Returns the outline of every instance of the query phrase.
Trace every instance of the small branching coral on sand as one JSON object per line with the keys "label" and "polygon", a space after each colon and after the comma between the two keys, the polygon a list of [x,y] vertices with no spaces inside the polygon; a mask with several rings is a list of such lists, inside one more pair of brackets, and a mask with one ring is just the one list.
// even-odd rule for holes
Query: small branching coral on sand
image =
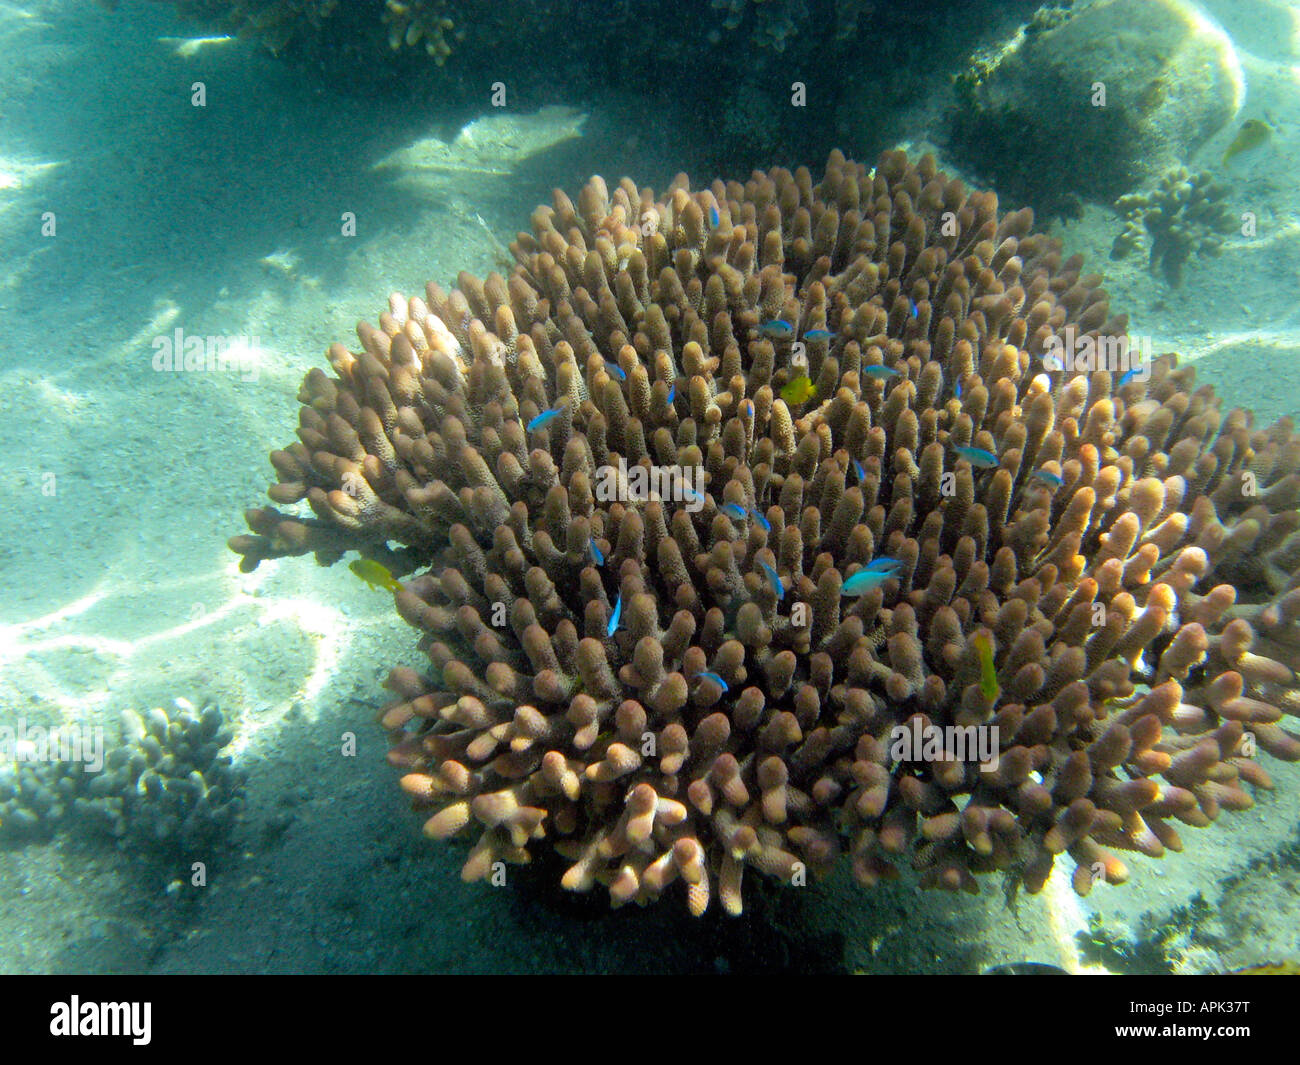
{"label": "small branching coral on sand", "polygon": [[1237,222],[1224,202],[1229,190],[1214,180],[1208,172],[1191,173],[1185,168],[1178,168],[1166,174],[1153,191],[1123,196],[1115,204],[1115,209],[1124,217],[1125,226],[1112,245],[1111,258],[1119,260],[1146,241],[1152,272],[1159,271],[1172,287],[1182,284],[1185,265],[1193,254],[1202,257],[1217,257],[1220,253],[1224,236],[1235,231]]}

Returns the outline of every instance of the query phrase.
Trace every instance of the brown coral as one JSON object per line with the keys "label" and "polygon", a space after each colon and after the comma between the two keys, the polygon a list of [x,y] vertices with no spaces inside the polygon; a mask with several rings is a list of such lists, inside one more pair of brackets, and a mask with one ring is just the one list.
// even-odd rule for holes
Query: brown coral
{"label": "brown coral", "polygon": [[[1251,802],[1249,786],[1270,786],[1251,745],[1294,761],[1300,742],[1278,722],[1299,703],[1300,443],[1285,422],[1259,432],[1167,355],[1142,379],[1120,385],[1118,371],[1044,373],[1040,358],[1050,337],[1123,335],[1098,281],[1019,211],[998,217],[997,200],[900,153],[885,153],[873,173],[833,152],[822,180],[779,169],[691,192],[683,175],[660,198],[625,179],[612,189],[595,177],[573,202],[560,191],[513,246],[516,269],[410,299],[394,295],[377,328],[360,325],[361,352],[331,347],[332,377],[314,369],[302,384],[299,441],[274,455],[276,503],[306,500],[315,517],[250,510],[251,533],[231,540],[247,570],[267,558],[311,552],[328,564],[351,548],[415,574],[394,597],[432,668],[393,670],[382,721],[428,835],[473,840],[463,876],[479,880],[548,846],[568,858],[565,888],[606,887],[614,904],[655,899],[679,879],[690,910],[739,912],[745,871],[790,883],[829,869],[843,851],[865,885],[913,864],[926,887],[975,890],[976,874],[1003,869],[1037,891],[1062,852],[1075,858],[1077,891],[1129,875],[1112,849],[1155,855],[1181,847],[1175,824],[1201,825]],[[927,726],[998,729],[996,766],[950,745],[898,756],[899,726],[921,736]],[[699,468],[707,475],[703,495],[642,499],[628,493],[638,467]],[[844,581],[882,554],[898,561],[890,577],[857,597],[843,596]],[[806,368],[818,392],[801,405],[781,399],[782,386]],[[996,694],[982,682],[977,633],[995,653]],[[996,467],[973,466],[956,447],[994,451]],[[602,498],[600,483],[618,469],[619,499]]]}
{"label": "brown coral", "polygon": [[448,15],[446,6],[439,0],[386,0],[383,21],[387,28],[388,43],[391,49],[398,50],[404,47],[422,46],[438,66],[443,66],[452,49],[447,39],[454,29],[455,23]]}

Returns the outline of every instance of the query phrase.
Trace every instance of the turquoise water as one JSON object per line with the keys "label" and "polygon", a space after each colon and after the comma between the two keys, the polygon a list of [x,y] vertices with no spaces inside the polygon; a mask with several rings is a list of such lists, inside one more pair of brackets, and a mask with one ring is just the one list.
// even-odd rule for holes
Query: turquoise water
{"label": "turquoise water", "polygon": [[[356,322],[379,323],[390,296],[509,269],[511,244],[558,187],[574,200],[593,173],[651,188],[663,214],[675,175],[685,172],[708,235],[745,224],[738,197],[710,183],[805,164],[819,183],[833,148],[871,170],[882,150],[901,149],[1020,209],[1096,271],[1141,351],[1173,352],[1259,428],[1300,413],[1296,160],[1300,7],[1266,2],[1135,3],[1149,45],[1079,64],[1063,13],[1032,18],[1035,4],[932,5],[916,16],[865,3],[834,26],[800,3],[693,5],[659,50],[608,43],[646,29],[650,5],[616,4],[597,25],[565,7],[533,40],[538,62],[511,69],[510,18],[482,22],[438,67],[416,46],[393,55],[358,3],[345,14],[366,32],[299,29],[292,39],[229,36],[220,21],[187,18],[170,3],[0,3],[0,322],[8,506],[0,520],[0,952],[4,972],[972,972],[1029,960],[1075,970],[1202,972],[1300,958],[1294,898],[1300,773],[1266,751],[1258,759],[1275,786],[1242,785],[1254,804],[1202,830],[1178,824],[1184,850],[1156,860],[1119,848],[1130,878],[1077,896],[1066,856],[1041,892],[1009,891],[1006,869],[980,874],[980,894],[919,891],[925,867],[869,889],[855,883],[848,853],[802,887],[749,867],[742,916],[725,916],[716,853],[708,912],[692,918],[680,881],[650,905],[609,909],[607,883],[580,894],[556,886],[574,860],[539,836],[530,866],[503,865],[504,887],[461,882],[474,834],[449,842],[425,840],[375,717],[395,698],[382,684],[394,665],[430,669],[429,656],[382,588],[310,557],[273,558],[245,574],[227,543],[277,480],[266,455],[293,442],[300,384],[334,342],[360,353]],[[788,540],[802,507],[766,542],[760,521],[705,514],[697,529],[782,572],[782,597],[769,605],[766,572],[716,602],[719,626],[738,626],[747,595],[777,632],[822,576],[807,542],[799,586]],[[600,564],[575,558],[568,615],[626,667],[645,620],[618,568],[635,553],[606,526]],[[765,790],[743,725],[742,692],[778,687],[754,662],[738,673],[716,639],[704,662],[682,661],[690,728],[713,711],[733,720],[730,746],[755,796]],[[651,351],[633,353],[684,418],[746,421],[719,369],[696,376],[677,334],[670,375]],[[1259,611],[1295,583],[1293,557],[1283,548],[1265,570],[1244,553],[1194,589],[1232,584],[1242,611]],[[1296,733],[1293,646],[1284,630],[1253,649],[1279,668],[1244,665],[1251,698],[1283,711],[1277,726]],[[442,571],[441,542],[393,554],[371,533],[363,546],[407,583]],[[904,293],[885,333],[936,329],[940,313]],[[1171,619],[1129,677],[1139,696],[1165,679],[1155,664],[1182,617]],[[1193,203],[1173,225],[1191,250],[1176,279],[1157,241],[1181,196]],[[813,338],[803,366],[823,390],[793,416],[807,417],[838,388]],[[581,817],[617,823],[624,798],[586,791]],[[795,775],[794,821],[836,804]],[[635,685],[618,672],[618,695],[602,694],[601,745]],[[911,705],[885,679],[895,662],[858,686],[886,706]],[[510,511],[477,497],[485,551]],[[1184,680],[1193,694],[1227,667],[1216,650]],[[1294,468],[1291,452],[1258,474],[1265,498]],[[1267,123],[1264,140],[1223,161],[1247,121]],[[683,604],[659,588],[658,643]],[[851,793],[852,742],[826,773]],[[1007,420],[977,444],[1007,463]],[[1260,558],[1287,542],[1286,518],[1252,548]],[[1115,258],[1129,193],[1136,247]],[[994,707],[1014,700],[1002,644]],[[1213,181],[1224,210],[1213,217],[1191,193]],[[969,403],[948,374],[932,405]],[[786,232],[785,267],[793,282],[808,275]],[[727,496],[770,515],[782,498],[775,485],[764,500]],[[957,835],[958,864],[983,861],[972,838]],[[532,678],[540,670],[514,646],[502,659]],[[790,340],[755,321],[779,363]],[[969,656],[958,684],[980,688],[980,661]],[[682,837],[667,806],[656,846]],[[683,782],[674,801],[708,824]],[[596,362],[635,368],[615,345]],[[578,357],[591,395],[608,386]],[[1282,485],[1269,513],[1294,512]],[[1096,739],[1059,738],[1061,756]],[[516,488],[536,515],[545,496]],[[632,270],[616,249],[609,276]],[[620,624],[604,630],[621,592]]]}

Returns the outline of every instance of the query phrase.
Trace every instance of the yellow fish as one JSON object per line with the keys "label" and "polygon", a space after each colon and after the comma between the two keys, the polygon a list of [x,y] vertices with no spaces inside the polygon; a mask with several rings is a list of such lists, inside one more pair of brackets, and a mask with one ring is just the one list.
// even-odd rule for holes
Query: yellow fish
{"label": "yellow fish", "polygon": [[815,397],[818,389],[805,374],[793,379],[781,388],[781,397],[788,403],[801,404]]}
{"label": "yellow fish", "polygon": [[1245,122],[1225,151],[1222,161],[1222,165],[1226,166],[1231,159],[1241,153],[1252,149],[1266,142],[1270,137],[1273,131],[1271,126],[1266,122],[1260,119],[1250,119]]}
{"label": "yellow fish", "polygon": [[1000,688],[997,679],[994,664],[992,647],[988,637],[981,633],[974,636],[974,643],[978,656],[981,669],[980,688],[982,694],[989,700],[996,700],[1000,692]]}
{"label": "yellow fish", "polygon": [[402,586],[392,575],[390,571],[380,563],[371,559],[359,559],[350,563],[349,568],[354,574],[364,581],[374,590],[387,590],[395,593],[401,590]]}

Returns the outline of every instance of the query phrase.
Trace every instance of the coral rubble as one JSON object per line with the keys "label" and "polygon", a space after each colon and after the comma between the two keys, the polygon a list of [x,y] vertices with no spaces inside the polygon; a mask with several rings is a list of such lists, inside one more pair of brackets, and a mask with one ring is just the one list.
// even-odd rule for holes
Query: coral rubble
{"label": "coral rubble", "polygon": [[1155,189],[1149,192],[1126,195],[1116,201],[1115,208],[1124,218],[1124,227],[1112,246],[1111,259],[1121,259],[1143,243],[1144,235],[1149,235],[1149,263],[1153,271],[1159,270],[1171,286],[1181,285],[1184,266],[1193,254],[1203,257],[1218,257],[1224,236],[1236,231],[1237,221],[1224,201],[1229,189],[1214,180],[1209,172],[1189,173],[1185,167],[1177,167],[1163,175]]}
{"label": "coral rubble", "polygon": [[[1204,826],[1272,784],[1252,752],[1298,760],[1300,741],[1278,723],[1300,706],[1300,442],[1285,422],[1260,430],[1166,355],[1139,377],[1093,366],[1046,372],[1043,352],[1065,336],[1103,348],[1127,331],[1095,276],[1034,227],[1028,209],[999,215],[997,197],[947,178],[931,159],[886,152],[872,172],[834,152],[819,182],[802,166],[692,190],[683,174],[663,193],[593,177],[574,201],[559,190],[512,245],[514,270],[390,301],[377,326],[359,325],[360,351],[337,344],[301,384],[298,441],[273,455],[275,504],[307,503],[311,515],[257,507],[231,545],[247,571],[266,559],[311,553],[328,565],[352,549],[410,576],[394,594],[397,612],[420,632],[426,667],[393,669],[382,724],[428,837],[471,840],[463,877],[480,880],[550,849],[567,859],[564,888],[605,887],[615,905],[681,892],[696,915],[712,903],[738,914],[745,873],[793,884],[846,856],[866,886],[912,865],[924,887],[976,891],[977,874],[1000,871],[1037,892],[1062,853],[1074,859],[1076,891],[1129,876],[1116,851],[1158,856],[1181,847],[1177,825]],[[702,468],[703,485],[649,498],[634,489],[654,471]],[[997,727],[997,764],[955,746],[962,731]],[[900,752],[899,732],[948,728],[937,748]],[[816,391],[798,404],[780,398],[786,383],[806,374]]]}

